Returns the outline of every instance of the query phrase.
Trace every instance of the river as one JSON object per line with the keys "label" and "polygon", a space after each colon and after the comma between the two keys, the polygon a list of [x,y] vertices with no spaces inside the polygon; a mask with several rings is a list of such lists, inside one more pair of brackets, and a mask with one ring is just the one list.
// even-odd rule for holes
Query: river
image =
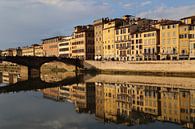
{"label": "river", "polygon": [[19,75],[14,73],[0,72],[0,129],[71,129],[140,129],[171,129],[194,128],[195,122],[195,78],[170,77],[127,75],[91,75],[87,74],[78,76],[72,76],[75,74],[65,74],[67,77],[62,74],[51,75],[49,74],[40,76],[42,77],[30,80],[21,80]]}

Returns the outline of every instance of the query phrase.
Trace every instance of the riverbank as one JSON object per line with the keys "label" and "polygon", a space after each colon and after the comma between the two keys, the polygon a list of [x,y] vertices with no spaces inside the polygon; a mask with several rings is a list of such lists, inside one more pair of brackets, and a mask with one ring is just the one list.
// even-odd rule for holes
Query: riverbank
{"label": "riverbank", "polygon": [[85,61],[85,68],[88,69],[92,69],[99,72],[99,73],[110,74],[124,74],[129,75],[127,74],[147,75],[166,76],[180,76],[195,77],[195,61],[193,60],[190,60],[186,61],[138,61],[131,62],[129,61],[124,62],[116,61]]}

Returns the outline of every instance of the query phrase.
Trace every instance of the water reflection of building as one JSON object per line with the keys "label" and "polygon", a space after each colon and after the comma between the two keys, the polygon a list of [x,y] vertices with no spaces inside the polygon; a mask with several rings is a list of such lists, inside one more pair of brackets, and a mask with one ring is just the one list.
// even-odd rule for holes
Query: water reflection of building
{"label": "water reflection of building", "polygon": [[50,99],[57,101],[64,101],[66,100],[75,104],[75,108],[77,112],[82,113],[80,112],[93,113],[95,112],[95,87],[94,83],[79,83],[81,84],[76,84],[68,86],[64,86],[52,88],[48,88],[41,91],[42,92],[44,97]]}
{"label": "water reflection of building", "polygon": [[[96,118],[105,122],[110,121],[118,123],[126,124],[131,125],[140,124],[150,122],[154,120],[177,123],[189,128],[194,128],[195,118],[195,89],[191,86],[184,85],[169,84],[171,85],[164,84],[164,80],[161,78],[151,79],[155,81],[150,83],[142,82],[132,82],[131,80],[121,81],[119,78],[118,80],[111,78],[107,82],[105,76],[103,81],[98,79],[95,81],[90,80],[88,82],[61,87],[56,90],[58,97],[62,99],[59,100],[67,100],[73,103],[77,112],[91,113],[95,113]],[[190,81],[186,78],[183,80],[181,77],[180,80],[185,81],[186,85]],[[169,82],[175,83],[175,81],[171,80]],[[160,79],[163,83],[158,82]],[[172,78],[177,79],[178,78]]]}
{"label": "water reflection of building", "polygon": [[103,87],[102,83],[95,83],[95,93],[96,97],[95,95],[96,100],[95,98],[96,106],[96,114],[95,112],[96,117],[103,119],[104,119],[104,115],[105,113],[104,108],[105,110],[104,106],[104,102],[105,104],[104,99],[104,85]]}
{"label": "water reflection of building", "polygon": [[116,121],[117,119],[117,105],[116,98],[117,100],[116,92],[116,88],[114,84],[110,83],[106,83],[102,84],[104,85],[104,104],[105,118],[111,121]]}
{"label": "water reflection of building", "polygon": [[2,79],[3,81],[2,76],[2,72],[0,72],[0,84],[3,82]]}
{"label": "water reflection of building", "polygon": [[80,84],[73,86],[73,99],[76,109],[77,112],[85,112],[94,113],[95,111],[95,87],[94,83],[82,83],[84,84]]}
{"label": "water reflection of building", "polygon": [[[186,86],[179,85],[173,80],[167,79],[176,84],[170,85],[164,84],[166,80],[161,80],[160,78],[156,80],[150,83],[146,83],[136,82],[131,82],[131,80],[121,81],[120,79],[112,78],[107,79],[103,75],[101,78],[97,79],[95,84],[96,88],[96,117],[105,121],[113,121],[119,123],[130,124],[130,125],[144,122],[154,120],[165,121],[177,123],[189,128],[194,128],[195,116],[195,89],[190,85],[189,86],[185,85]],[[180,78],[180,80],[184,81],[186,84],[192,84],[193,81],[186,79]],[[163,81],[160,84],[159,80]],[[158,83],[154,82],[159,81]]]}
{"label": "water reflection of building", "polygon": [[44,97],[58,101],[60,101],[61,100],[60,95],[60,91],[59,93],[60,89],[59,87],[54,87],[56,88],[49,88],[42,90],[43,95]]}
{"label": "water reflection of building", "polygon": [[125,84],[117,84],[117,112],[118,116],[125,118],[129,118],[131,114],[132,108],[132,90],[130,86],[131,85]]}
{"label": "water reflection of building", "polygon": [[2,74],[1,79],[2,77],[1,81],[2,83],[9,84],[13,84],[17,82],[18,81],[18,77],[17,74],[6,72],[2,72]]}

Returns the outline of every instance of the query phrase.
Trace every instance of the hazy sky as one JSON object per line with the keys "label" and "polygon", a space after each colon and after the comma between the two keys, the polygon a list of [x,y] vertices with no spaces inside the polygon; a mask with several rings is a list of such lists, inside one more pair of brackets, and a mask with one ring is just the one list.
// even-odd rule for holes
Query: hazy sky
{"label": "hazy sky", "polygon": [[179,19],[186,16],[195,15],[195,0],[0,0],[0,49],[3,49],[11,47],[26,46],[35,43],[39,43],[42,39],[47,38],[52,36],[63,35],[70,35],[73,30],[74,26],[82,24],[91,24],[95,18],[96,19],[104,17],[108,17],[112,18],[116,17],[120,17],[126,14],[129,14],[143,17],[160,19],[163,18]]}

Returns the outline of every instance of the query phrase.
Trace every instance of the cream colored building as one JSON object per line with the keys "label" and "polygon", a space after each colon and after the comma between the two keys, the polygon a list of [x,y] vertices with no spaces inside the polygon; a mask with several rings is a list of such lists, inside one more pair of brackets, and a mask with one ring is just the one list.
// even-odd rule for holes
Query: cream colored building
{"label": "cream colored building", "polygon": [[62,39],[59,43],[59,56],[62,57],[69,57],[69,59],[72,55],[72,48],[71,41],[72,37],[70,36],[69,36],[62,38]]}
{"label": "cream colored building", "polygon": [[42,57],[45,56],[43,49],[43,46],[38,44],[35,44],[31,46],[35,47],[34,48],[34,56]]}
{"label": "cream colored building", "polygon": [[34,56],[34,47],[32,46],[28,47],[23,47],[22,50],[22,56]]}

